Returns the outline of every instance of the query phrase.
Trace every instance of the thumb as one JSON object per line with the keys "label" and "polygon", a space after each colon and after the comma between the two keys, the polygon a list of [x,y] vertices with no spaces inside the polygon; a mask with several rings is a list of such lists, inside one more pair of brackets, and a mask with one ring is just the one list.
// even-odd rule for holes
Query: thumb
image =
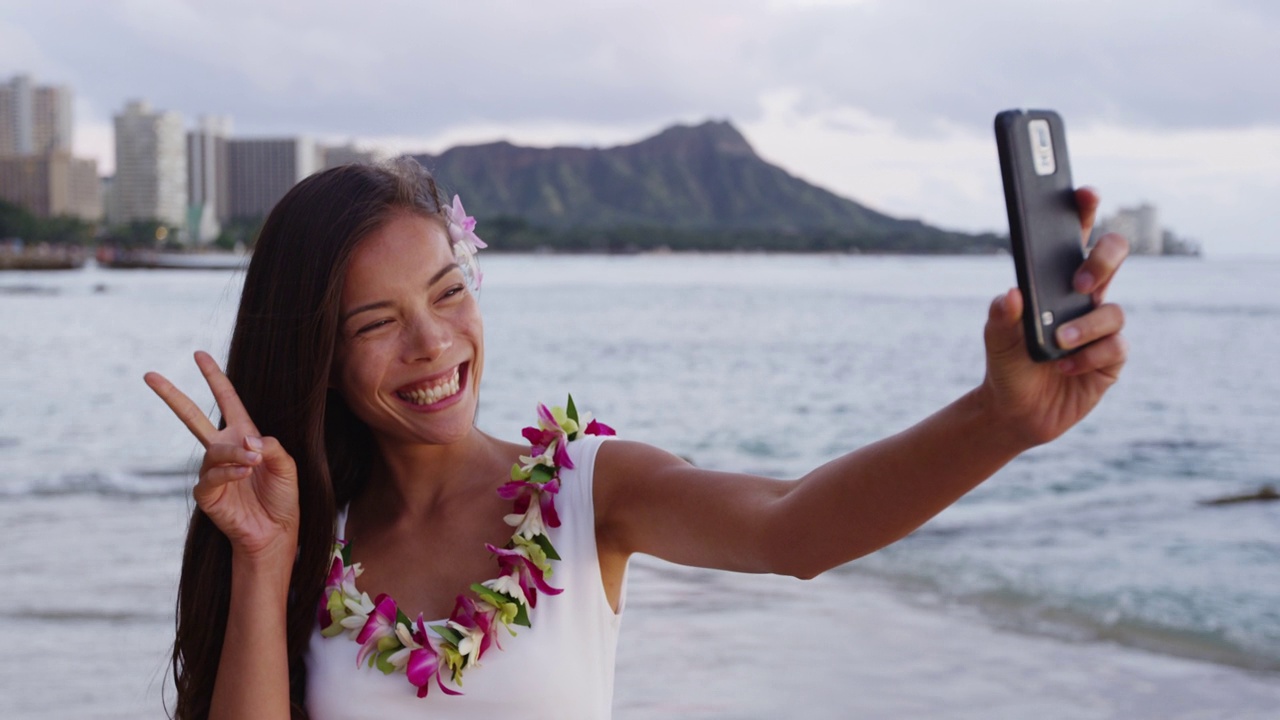
{"label": "thumb", "polygon": [[273,475],[293,479],[296,474],[296,463],[279,442],[273,437],[265,437],[245,436],[244,441],[245,448],[261,454],[264,468]]}
{"label": "thumb", "polygon": [[1021,322],[1023,307],[1023,300],[1019,291],[1015,288],[994,299],[990,306],[988,318],[984,331],[984,338],[988,354],[994,357],[998,357],[1021,351],[1024,340],[1024,334]]}

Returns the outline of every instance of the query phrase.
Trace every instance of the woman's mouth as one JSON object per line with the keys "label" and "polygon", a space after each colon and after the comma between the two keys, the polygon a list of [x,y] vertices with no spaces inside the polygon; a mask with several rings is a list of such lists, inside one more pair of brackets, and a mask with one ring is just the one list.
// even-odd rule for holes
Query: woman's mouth
{"label": "woman's mouth", "polygon": [[461,372],[465,364],[456,366],[449,372],[421,383],[405,387],[395,391],[395,395],[402,400],[416,406],[423,407],[434,405],[458,394],[462,386],[462,377]]}

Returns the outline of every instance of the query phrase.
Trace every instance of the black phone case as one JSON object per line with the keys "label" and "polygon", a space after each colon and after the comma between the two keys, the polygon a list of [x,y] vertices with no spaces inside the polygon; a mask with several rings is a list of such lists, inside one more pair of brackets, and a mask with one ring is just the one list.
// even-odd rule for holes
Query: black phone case
{"label": "black phone case", "polygon": [[[1057,327],[1094,309],[1092,299],[1075,291],[1072,281],[1084,258],[1081,240],[1081,225],[1074,194],[1063,124],[1057,113],[1043,110],[1008,110],[998,113],[994,123],[1018,285],[1024,300],[1023,324],[1029,353],[1035,361],[1046,361],[1063,357],[1071,352],[1058,347],[1054,332]],[[1051,174],[1037,175],[1027,123],[1038,118],[1048,122],[1056,168]]]}

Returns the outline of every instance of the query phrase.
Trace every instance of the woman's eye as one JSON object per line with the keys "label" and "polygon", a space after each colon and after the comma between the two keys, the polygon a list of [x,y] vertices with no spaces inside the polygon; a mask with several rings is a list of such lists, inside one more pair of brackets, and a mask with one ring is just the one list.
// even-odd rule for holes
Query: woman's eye
{"label": "woman's eye", "polygon": [[357,335],[363,334],[381,327],[390,323],[391,319],[383,319],[371,323],[360,328],[356,332]]}
{"label": "woman's eye", "polygon": [[464,292],[465,292],[465,286],[461,285],[453,286],[447,289],[441,297],[442,300],[448,299],[456,296]]}

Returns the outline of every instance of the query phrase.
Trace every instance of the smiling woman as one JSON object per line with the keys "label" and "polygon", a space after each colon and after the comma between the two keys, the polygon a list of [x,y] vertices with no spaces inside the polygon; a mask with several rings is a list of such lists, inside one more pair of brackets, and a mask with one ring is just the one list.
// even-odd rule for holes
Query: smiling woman
{"label": "smiling woman", "polygon": [[[614,431],[575,407],[540,408],[520,445],[485,434],[474,423],[484,364],[484,331],[476,297],[481,277],[474,253],[482,244],[458,199],[446,206],[428,172],[407,159],[388,166],[346,165],[305,179],[285,196],[267,219],[245,281],[225,375],[206,353],[195,357],[223,413],[219,429],[174,385],[153,372],[145,378],[205,447],[179,587],[178,634],[173,656],[179,717],[452,717],[605,718],[611,713],[614,662],[629,558],[639,552],[698,567],[810,577],[894,542],[939,512],[1027,447],[1052,440],[1087,414],[1116,379],[1125,359],[1121,312],[1102,298],[1127,249],[1119,237],[1101,240],[1075,278],[1079,291],[1092,294],[1099,308],[1071,323],[1073,356],[1055,364],[1032,363],[1021,339],[1021,296],[1010,290],[992,303],[986,329],[987,375],[980,385],[906,432],[843,455],[793,481],[705,470],[647,444],[606,440]],[[1090,191],[1078,192],[1086,233],[1098,200]]]}
{"label": "smiling woman", "polygon": [[401,210],[365,239],[353,257],[344,280],[340,303],[342,320],[333,376],[336,386],[351,411],[378,435],[409,443],[446,444],[460,440],[470,428],[477,409],[479,380],[483,366],[483,326],[475,294],[468,291],[465,277],[452,252],[446,229],[439,221]]}

